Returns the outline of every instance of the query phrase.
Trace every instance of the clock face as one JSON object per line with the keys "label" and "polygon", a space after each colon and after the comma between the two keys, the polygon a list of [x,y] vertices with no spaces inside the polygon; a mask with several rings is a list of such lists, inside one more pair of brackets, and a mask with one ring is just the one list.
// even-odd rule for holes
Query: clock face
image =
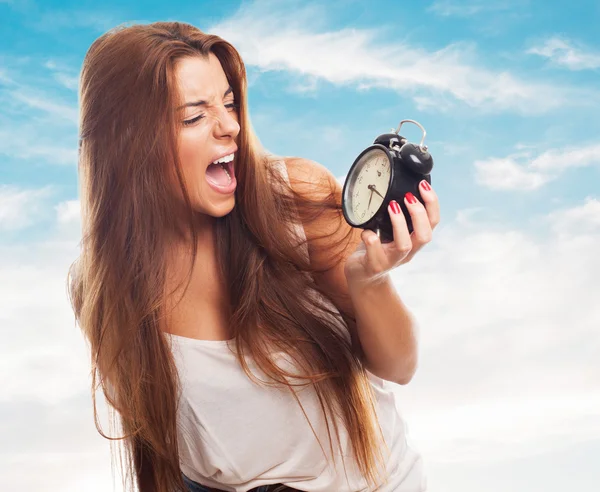
{"label": "clock face", "polygon": [[344,196],[346,214],[352,223],[360,225],[368,221],[376,214],[385,198],[391,179],[391,172],[390,161],[386,152],[376,148],[365,153],[359,160],[349,176]]}

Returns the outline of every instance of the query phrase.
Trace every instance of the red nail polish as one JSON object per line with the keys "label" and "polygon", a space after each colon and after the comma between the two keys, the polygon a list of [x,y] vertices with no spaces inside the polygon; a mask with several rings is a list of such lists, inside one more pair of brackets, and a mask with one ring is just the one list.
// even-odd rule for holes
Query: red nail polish
{"label": "red nail polish", "polygon": [[393,213],[396,214],[400,213],[400,207],[398,203],[394,200],[393,199],[390,203],[391,208]]}
{"label": "red nail polish", "polygon": [[411,193],[409,191],[405,196],[409,203],[412,204],[416,203],[417,201],[416,197]]}
{"label": "red nail polish", "polygon": [[427,191],[429,191],[431,190],[431,186],[429,184],[426,180],[423,180],[422,183],[423,188]]}

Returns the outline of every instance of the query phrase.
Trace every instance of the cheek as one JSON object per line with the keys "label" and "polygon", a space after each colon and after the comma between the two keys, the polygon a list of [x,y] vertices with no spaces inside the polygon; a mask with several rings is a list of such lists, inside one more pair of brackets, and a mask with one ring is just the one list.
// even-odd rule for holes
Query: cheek
{"label": "cheek", "polygon": [[179,140],[179,157],[186,183],[190,188],[198,186],[198,179],[203,177],[205,171],[207,156],[207,152],[205,146],[201,143],[205,140],[201,132],[190,129],[182,133]]}
{"label": "cheek", "polygon": [[183,170],[187,172],[188,169],[193,169],[196,162],[200,160],[200,154],[201,148],[196,137],[195,139],[192,131],[186,131],[180,136],[179,143],[179,157]]}

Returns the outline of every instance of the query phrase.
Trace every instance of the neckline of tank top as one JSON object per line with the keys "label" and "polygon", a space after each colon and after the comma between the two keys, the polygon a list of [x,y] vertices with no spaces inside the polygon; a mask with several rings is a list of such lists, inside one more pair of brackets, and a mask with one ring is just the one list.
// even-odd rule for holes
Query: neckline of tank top
{"label": "neckline of tank top", "polygon": [[[179,344],[183,344],[184,346],[208,348],[211,350],[222,350],[228,353],[235,353],[235,338],[227,340],[209,340],[186,337],[166,332],[165,332],[172,340]],[[286,354],[282,351],[276,351],[275,354]]]}
{"label": "neckline of tank top", "polygon": [[173,340],[175,340],[185,344],[210,347],[229,348],[229,345],[235,344],[235,338],[227,340],[211,340],[199,339],[177,335],[172,333],[164,332]]}

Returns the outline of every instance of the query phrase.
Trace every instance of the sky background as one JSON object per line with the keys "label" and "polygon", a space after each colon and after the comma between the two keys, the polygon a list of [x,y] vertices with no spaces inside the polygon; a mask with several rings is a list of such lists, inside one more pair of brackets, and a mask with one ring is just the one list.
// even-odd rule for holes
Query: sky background
{"label": "sky background", "polygon": [[[398,405],[407,423],[411,442],[424,455],[431,492],[583,492],[600,490],[600,101],[600,3],[596,1],[368,1],[143,2],[41,2],[0,0],[0,394],[0,489],[4,491],[93,492],[122,491],[117,479],[113,489],[108,442],[98,435],[93,421],[87,348],[66,299],[66,269],[78,255],[80,228],[76,160],[78,125],[78,76],[84,56],[93,40],[117,24],[179,19],[226,38],[239,50],[248,68],[250,116],[260,140],[272,152],[309,158],[324,164],[342,181],[355,158],[378,135],[398,126],[400,119],[417,119],[428,131],[427,143],[435,161],[431,182],[441,201],[442,219],[431,242],[411,262],[393,271],[394,283],[419,323],[420,368],[409,386],[397,386]],[[404,135],[415,141],[421,133],[409,124]]]}

